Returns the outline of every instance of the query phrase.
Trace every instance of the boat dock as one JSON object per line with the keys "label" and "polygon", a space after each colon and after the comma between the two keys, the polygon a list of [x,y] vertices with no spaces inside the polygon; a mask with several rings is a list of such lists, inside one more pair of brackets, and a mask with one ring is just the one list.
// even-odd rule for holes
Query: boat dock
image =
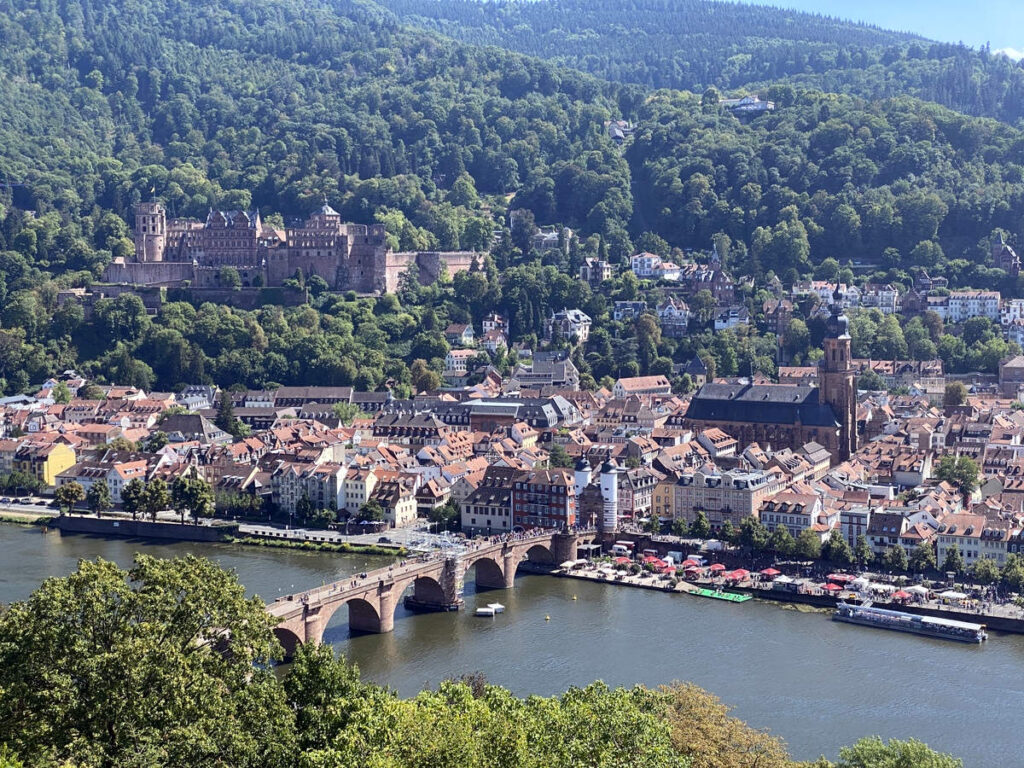
{"label": "boat dock", "polygon": [[704,588],[698,588],[690,593],[699,596],[736,603],[740,603],[753,599],[749,594],[741,594],[725,592]]}

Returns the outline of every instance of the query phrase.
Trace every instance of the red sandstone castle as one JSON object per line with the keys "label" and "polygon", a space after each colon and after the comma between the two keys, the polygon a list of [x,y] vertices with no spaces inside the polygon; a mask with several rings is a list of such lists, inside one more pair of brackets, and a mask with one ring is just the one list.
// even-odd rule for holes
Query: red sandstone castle
{"label": "red sandstone castle", "polygon": [[326,203],[301,225],[279,230],[265,225],[257,211],[210,211],[205,222],[189,219],[168,219],[160,202],[139,203],[135,210],[135,260],[116,259],[104,273],[104,282],[140,285],[177,285],[188,280],[194,287],[219,287],[222,267],[234,267],[245,287],[278,286],[301,270],[304,277],[321,276],[333,290],[353,290],[363,293],[394,292],[401,274],[413,266],[421,283],[429,284],[437,280],[443,265],[452,274],[469,269],[475,258],[482,262],[482,255],[471,251],[394,253],[388,248],[384,226],[347,223]]}

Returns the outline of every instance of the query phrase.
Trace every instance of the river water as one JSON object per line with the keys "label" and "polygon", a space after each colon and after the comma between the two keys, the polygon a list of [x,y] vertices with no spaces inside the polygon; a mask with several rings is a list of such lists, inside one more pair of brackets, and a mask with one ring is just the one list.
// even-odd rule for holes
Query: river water
{"label": "river water", "polygon": [[[478,671],[519,694],[553,694],[600,678],[612,685],[657,685],[676,680],[692,681],[722,697],[744,721],[782,736],[796,758],[811,759],[823,754],[834,759],[840,747],[866,735],[917,739],[964,758],[967,768],[999,768],[1024,765],[1019,717],[1024,710],[1024,637],[994,634],[985,646],[973,646],[836,623],[822,613],[805,613],[757,601],[733,604],[617,586],[541,576],[522,576],[513,591],[476,593],[471,575],[467,577],[465,610],[456,614],[413,615],[399,607],[393,634],[349,638],[346,610],[337,611],[324,638],[358,665],[365,677],[409,695],[450,677]],[[163,544],[46,533],[23,526],[0,525],[0,603],[23,599],[46,577],[70,573],[80,558],[104,557],[127,567],[136,550],[164,557],[194,552],[235,570],[246,587],[266,599],[381,565],[381,558],[194,543]],[[495,601],[505,604],[506,613],[487,619],[472,616],[475,605]]]}

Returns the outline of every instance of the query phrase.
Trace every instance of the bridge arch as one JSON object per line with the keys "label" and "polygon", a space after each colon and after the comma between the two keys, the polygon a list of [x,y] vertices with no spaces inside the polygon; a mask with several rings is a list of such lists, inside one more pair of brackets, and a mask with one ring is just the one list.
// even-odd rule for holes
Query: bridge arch
{"label": "bridge arch", "polygon": [[382,629],[381,624],[381,616],[376,606],[364,599],[356,597],[345,602],[348,606],[349,626],[350,634],[371,633],[380,633]]}
{"label": "bridge arch", "polygon": [[437,579],[430,576],[422,575],[417,577],[411,582],[414,592],[414,597],[418,600],[431,603],[442,604],[447,602],[446,596],[443,588]]}
{"label": "bridge arch", "polygon": [[469,563],[466,568],[467,574],[470,570],[474,570],[474,578],[477,591],[495,589],[504,589],[508,587],[504,566],[496,559],[489,556],[481,556]]}
{"label": "bridge arch", "polygon": [[547,545],[538,543],[532,546],[527,550],[525,559],[532,563],[548,565],[556,565],[555,557],[551,548]]}
{"label": "bridge arch", "polygon": [[297,652],[303,641],[296,633],[287,627],[283,626],[277,626],[272,629],[274,635],[282,646],[285,660],[289,660],[293,659]]}

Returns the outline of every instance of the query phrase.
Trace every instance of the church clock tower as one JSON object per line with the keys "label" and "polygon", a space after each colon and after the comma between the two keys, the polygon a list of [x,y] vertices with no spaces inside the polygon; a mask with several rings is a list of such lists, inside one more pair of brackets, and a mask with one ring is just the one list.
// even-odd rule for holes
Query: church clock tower
{"label": "church clock tower", "polygon": [[855,452],[857,447],[856,416],[857,405],[848,318],[842,313],[840,304],[842,296],[838,284],[833,295],[832,312],[827,324],[827,332],[824,341],[824,354],[819,373],[819,380],[821,400],[831,406],[839,423],[839,445],[838,458],[840,462],[848,460]]}

